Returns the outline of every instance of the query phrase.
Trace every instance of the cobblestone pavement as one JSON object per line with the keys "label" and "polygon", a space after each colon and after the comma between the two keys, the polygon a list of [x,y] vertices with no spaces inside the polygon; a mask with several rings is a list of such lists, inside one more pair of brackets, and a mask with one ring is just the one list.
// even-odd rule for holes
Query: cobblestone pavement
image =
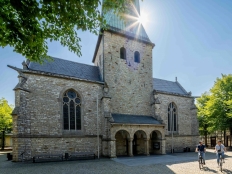
{"label": "cobblestone pavement", "polygon": [[[216,165],[216,157],[214,152],[210,151],[206,154],[206,164],[203,170],[199,170],[197,161],[196,160],[197,153],[177,153],[173,155],[152,156],[146,157],[144,156],[128,158],[129,157],[123,157],[111,160],[110,159],[90,160],[72,161],[58,162],[36,163],[22,163],[20,162],[16,163],[7,161],[6,154],[0,152],[0,174],[65,174],[117,174],[171,174],[175,173],[179,174],[216,173],[221,173]],[[227,152],[225,162],[223,166],[223,173],[232,173],[232,152]]]}

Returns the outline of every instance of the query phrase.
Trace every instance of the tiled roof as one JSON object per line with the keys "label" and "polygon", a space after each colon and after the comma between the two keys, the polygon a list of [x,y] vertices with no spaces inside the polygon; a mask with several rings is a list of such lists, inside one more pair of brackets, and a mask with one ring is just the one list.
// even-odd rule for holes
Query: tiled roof
{"label": "tiled roof", "polygon": [[99,69],[97,66],[93,66],[79,63],[62,59],[52,57],[53,59],[53,61],[45,61],[44,64],[34,63],[36,62],[30,62],[28,66],[28,69],[31,70],[50,73],[61,75],[83,79],[87,80],[94,81],[102,82]]}
{"label": "tiled roof", "polygon": [[114,121],[113,123],[131,124],[154,124],[159,125],[162,124],[153,117],[151,116],[133,115],[123,114],[119,114],[113,113],[112,116]]}
{"label": "tiled roof", "polygon": [[159,91],[170,93],[184,95],[189,95],[186,91],[178,82],[174,82],[160,79],[154,78],[153,79],[153,86],[154,90]]}
{"label": "tiled roof", "polygon": [[[140,13],[140,11],[139,0],[133,0],[134,6],[133,10],[137,9],[137,13],[136,13],[135,12],[128,15],[135,17],[133,18],[127,18],[126,16],[125,20],[122,19],[114,13],[114,10],[110,10],[106,12],[103,16],[106,21],[106,23],[110,30],[112,30],[118,33],[124,34],[124,35],[139,39],[143,41],[150,42],[151,44],[151,42],[142,24],[140,24],[136,18],[138,18],[138,15],[135,14],[141,14]],[[135,25],[132,24],[136,23]],[[132,26],[133,25],[133,27],[129,27]]]}

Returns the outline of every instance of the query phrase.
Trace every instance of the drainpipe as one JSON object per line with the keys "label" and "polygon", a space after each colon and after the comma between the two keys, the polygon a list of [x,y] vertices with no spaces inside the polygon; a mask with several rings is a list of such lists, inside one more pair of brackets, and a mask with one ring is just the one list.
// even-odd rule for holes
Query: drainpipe
{"label": "drainpipe", "polygon": [[104,31],[101,33],[103,33],[102,36],[103,34],[102,38],[103,46],[102,45],[102,50],[103,64],[103,77],[102,75],[103,79],[103,82],[105,82],[105,72],[104,74],[105,70],[104,61],[105,63],[104,58]]}

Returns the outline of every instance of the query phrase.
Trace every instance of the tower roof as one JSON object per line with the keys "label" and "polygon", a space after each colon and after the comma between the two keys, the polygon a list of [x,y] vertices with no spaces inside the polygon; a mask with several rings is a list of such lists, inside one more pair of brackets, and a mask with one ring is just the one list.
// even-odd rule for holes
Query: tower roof
{"label": "tower roof", "polygon": [[127,14],[123,14],[123,18],[119,17],[118,15],[114,13],[114,9],[108,11],[104,13],[103,12],[103,16],[106,21],[106,22],[108,29],[109,30],[131,37],[138,39],[142,41],[148,42],[152,43],[151,42],[142,24],[138,22],[138,20],[140,13],[140,7],[139,0],[132,0],[132,4],[128,4],[128,7]]}

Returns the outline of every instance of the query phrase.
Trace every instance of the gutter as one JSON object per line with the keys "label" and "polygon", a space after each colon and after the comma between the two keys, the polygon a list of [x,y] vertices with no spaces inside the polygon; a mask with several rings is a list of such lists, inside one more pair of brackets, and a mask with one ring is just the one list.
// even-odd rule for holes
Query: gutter
{"label": "gutter", "polygon": [[60,78],[67,79],[82,81],[87,82],[93,83],[97,83],[103,85],[104,85],[104,82],[90,80],[86,79],[82,79],[75,77],[68,76],[64,75],[51,73],[47,72],[38,71],[34,70],[26,70],[11,66],[12,65],[7,65],[8,67],[17,71],[20,73],[26,73],[31,74],[42,75],[47,76]]}
{"label": "gutter", "polygon": [[158,126],[162,127],[166,125],[164,124],[143,124],[129,123],[111,123],[111,125],[133,125],[138,126],[136,125],[141,126]]}

